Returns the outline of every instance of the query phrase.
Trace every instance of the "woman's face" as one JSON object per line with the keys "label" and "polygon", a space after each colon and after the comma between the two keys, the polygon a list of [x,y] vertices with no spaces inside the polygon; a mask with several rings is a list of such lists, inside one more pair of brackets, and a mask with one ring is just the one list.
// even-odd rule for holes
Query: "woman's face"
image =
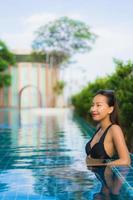
{"label": "woman's face", "polygon": [[107,97],[103,95],[100,94],[96,95],[93,99],[92,104],[90,110],[92,117],[94,121],[100,121],[106,118],[107,116],[108,118],[110,114],[113,110],[113,108],[111,105],[111,107],[109,106],[107,101],[108,101]]}

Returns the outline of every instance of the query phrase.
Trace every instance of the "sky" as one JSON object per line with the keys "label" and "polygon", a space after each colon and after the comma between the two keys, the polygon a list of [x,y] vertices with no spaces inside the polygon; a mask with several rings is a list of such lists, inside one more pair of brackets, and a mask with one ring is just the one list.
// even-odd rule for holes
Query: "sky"
{"label": "sky", "polygon": [[[76,88],[81,88],[89,82],[94,80],[98,77],[102,77],[112,73],[115,71],[115,66],[113,62],[113,57],[125,61],[133,59],[133,0],[110,0],[66,0],[6,0],[0,2],[0,39],[6,42],[6,43],[11,50],[18,49],[31,49],[31,44],[35,36],[35,32],[40,26],[45,24],[52,20],[65,16],[75,19],[81,20],[90,26],[90,30],[95,33],[98,37],[92,49],[89,53],[83,54],[78,54],[73,57],[73,63],[66,69],[61,72],[61,75],[64,80],[69,80],[69,88],[71,92],[76,91]],[[75,84],[75,87],[70,87]]]}

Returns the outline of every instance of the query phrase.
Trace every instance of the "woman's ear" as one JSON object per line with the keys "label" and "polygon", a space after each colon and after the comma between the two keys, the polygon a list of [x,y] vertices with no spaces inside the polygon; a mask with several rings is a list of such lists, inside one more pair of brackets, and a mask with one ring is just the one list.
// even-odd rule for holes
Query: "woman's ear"
{"label": "woman's ear", "polygon": [[113,112],[114,108],[115,107],[111,106],[109,108],[109,112],[107,113],[111,114]]}

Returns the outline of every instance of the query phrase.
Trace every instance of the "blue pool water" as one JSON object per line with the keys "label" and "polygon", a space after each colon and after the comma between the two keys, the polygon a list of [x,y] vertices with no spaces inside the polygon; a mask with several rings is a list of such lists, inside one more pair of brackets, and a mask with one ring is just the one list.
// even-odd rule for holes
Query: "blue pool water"
{"label": "blue pool water", "polygon": [[[128,200],[132,199],[133,190],[132,189],[133,182],[132,175],[132,170],[129,168],[115,168],[105,169],[99,168],[91,169],[87,168],[86,161],[86,155],[84,149],[86,143],[89,139],[93,132],[92,128],[86,126],[83,121],[73,117],[72,111],[66,109],[62,110],[48,110],[24,110],[20,112],[13,110],[1,110],[0,113],[0,200],[82,200],[105,199],[113,200],[115,199]],[[132,180],[126,182],[125,176]],[[103,177],[103,172],[107,175]]]}

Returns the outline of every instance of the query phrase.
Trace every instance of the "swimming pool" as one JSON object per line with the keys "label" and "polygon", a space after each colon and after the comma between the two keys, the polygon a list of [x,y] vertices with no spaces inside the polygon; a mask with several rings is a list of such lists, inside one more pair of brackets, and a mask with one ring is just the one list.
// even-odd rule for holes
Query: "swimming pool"
{"label": "swimming pool", "polygon": [[[101,168],[94,171],[92,169],[88,169],[86,165],[86,157],[84,149],[85,145],[93,131],[90,127],[85,127],[84,122],[76,119],[70,110],[66,109],[47,109],[41,110],[22,110],[20,114],[17,110],[1,110],[0,113],[0,178],[0,200],[87,200],[104,198],[108,195],[109,199],[125,199],[127,200],[132,199],[132,186],[133,178],[129,186],[122,177],[127,177],[131,178],[133,174],[129,175],[130,168],[114,168],[107,172],[106,180],[109,190],[107,191],[106,185],[102,181],[103,170]],[[120,187],[113,188],[115,184]],[[110,174],[113,178],[109,179]],[[129,187],[131,191],[129,194]]]}

